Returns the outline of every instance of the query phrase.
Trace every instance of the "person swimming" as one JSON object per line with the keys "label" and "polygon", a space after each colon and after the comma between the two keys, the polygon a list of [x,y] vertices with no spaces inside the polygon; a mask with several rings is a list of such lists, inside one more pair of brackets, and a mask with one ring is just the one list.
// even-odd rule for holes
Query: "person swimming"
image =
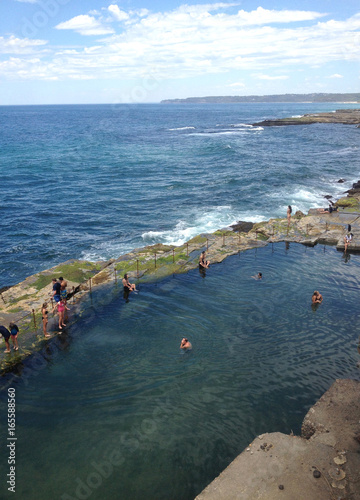
{"label": "person swimming", "polygon": [[187,338],[183,338],[180,345],[180,349],[185,349],[189,350],[192,349],[192,345]]}
{"label": "person swimming", "polygon": [[319,292],[315,290],[312,296],[312,303],[314,304],[318,304],[322,302],[323,301],[323,297],[322,296]]}

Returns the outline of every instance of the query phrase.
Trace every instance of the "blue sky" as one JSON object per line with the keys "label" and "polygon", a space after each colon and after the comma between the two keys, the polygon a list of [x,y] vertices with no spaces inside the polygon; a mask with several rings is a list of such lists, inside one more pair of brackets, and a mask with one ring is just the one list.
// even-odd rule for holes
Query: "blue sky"
{"label": "blue sky", "polygon": [[0,104],[132,103],[145,102],[158,102],[163,99],[215,95],[257,95],[291,93],[334,92],[360,92],[360,5],[358,0],[333,1],[329,0],[264,0],[224,1],[203,3],[168,0],[128,0],[120,2],[100,0],[0,0]]}

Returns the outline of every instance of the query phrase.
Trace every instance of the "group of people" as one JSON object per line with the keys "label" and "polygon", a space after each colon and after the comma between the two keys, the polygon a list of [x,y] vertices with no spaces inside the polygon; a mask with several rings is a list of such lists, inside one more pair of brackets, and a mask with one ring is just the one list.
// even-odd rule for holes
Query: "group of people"
{"label": "group of people", "polygon": [[[65,311],[70,310],[67,306],[67,281],[62,277],[57,278],[52,278],[52,292],[51,299],[54,299],[55,305],[53,308],[53,312],[57,311],[58,315],[58,327],[60,331],[65,325]],[[43,333],[46,338],[50,337],[50,335],[47,331],[48,319],[49,310],[48,312],[48,303],[44,302],[41,308],[41,313],[43,325]],[[61,330],[59,333],[61,334]]]}
{"label": "group of people", "polygon": [[[52,297],[56,304],[54,310],[57,309],[58,315],[58,326],[59,330],[62,330],[62,327],[67,325],[64,323],[65,315],[65,311],[70,309],[66,306],[67,300],[67,281],[63,277],[59,277],[59,279],[54,278],[52,279],[53,285],[53,293]],[[49,322],[47,317],[48,313],[47,309],[47,305],[48,304],[44,303],[42,309],[43,324]],[[44,335],[46,336],[45,332],[46,328],[45,327]]]}

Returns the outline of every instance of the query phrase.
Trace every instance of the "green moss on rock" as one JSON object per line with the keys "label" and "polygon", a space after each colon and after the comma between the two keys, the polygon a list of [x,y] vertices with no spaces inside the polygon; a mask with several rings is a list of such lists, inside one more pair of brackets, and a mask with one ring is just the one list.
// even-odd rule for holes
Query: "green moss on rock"
{"label": "green moss on rock", "polygon": [[336,201],[335,205],[339,207],[354,208],[358,208],[359,206],[359,202],[356,198],[352,197],[345,197]]}
{"label": "green moss on rock", "polygon": [[231,230],[218,230],[213,233],[216,236],[229,236],[234,235],[234,232]]}
{"label": "green moss on rock", "polygon": [[73,282],[77,283],[81,283],[85,281],[91,277],[102,268],[100,263],[95,264],[91,262],[85,261],[78,261],[67,264],[62,264],[51,270],[52,276],[40,274],[36,281],[32,285],[38,290],[40,290],[51,283],[52,277],[58,277],[62,275],[66,279]]}

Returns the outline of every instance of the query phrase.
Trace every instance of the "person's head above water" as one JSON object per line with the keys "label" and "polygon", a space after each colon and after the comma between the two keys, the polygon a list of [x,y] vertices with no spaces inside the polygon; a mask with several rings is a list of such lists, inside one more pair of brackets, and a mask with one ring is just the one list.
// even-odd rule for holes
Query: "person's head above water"
{"label": "person's head above water", "polygon": [[192,347],[191,343],[189,341],[186,337],[184,337],[181,342],[180,347],[182,349],[191,349]]}

